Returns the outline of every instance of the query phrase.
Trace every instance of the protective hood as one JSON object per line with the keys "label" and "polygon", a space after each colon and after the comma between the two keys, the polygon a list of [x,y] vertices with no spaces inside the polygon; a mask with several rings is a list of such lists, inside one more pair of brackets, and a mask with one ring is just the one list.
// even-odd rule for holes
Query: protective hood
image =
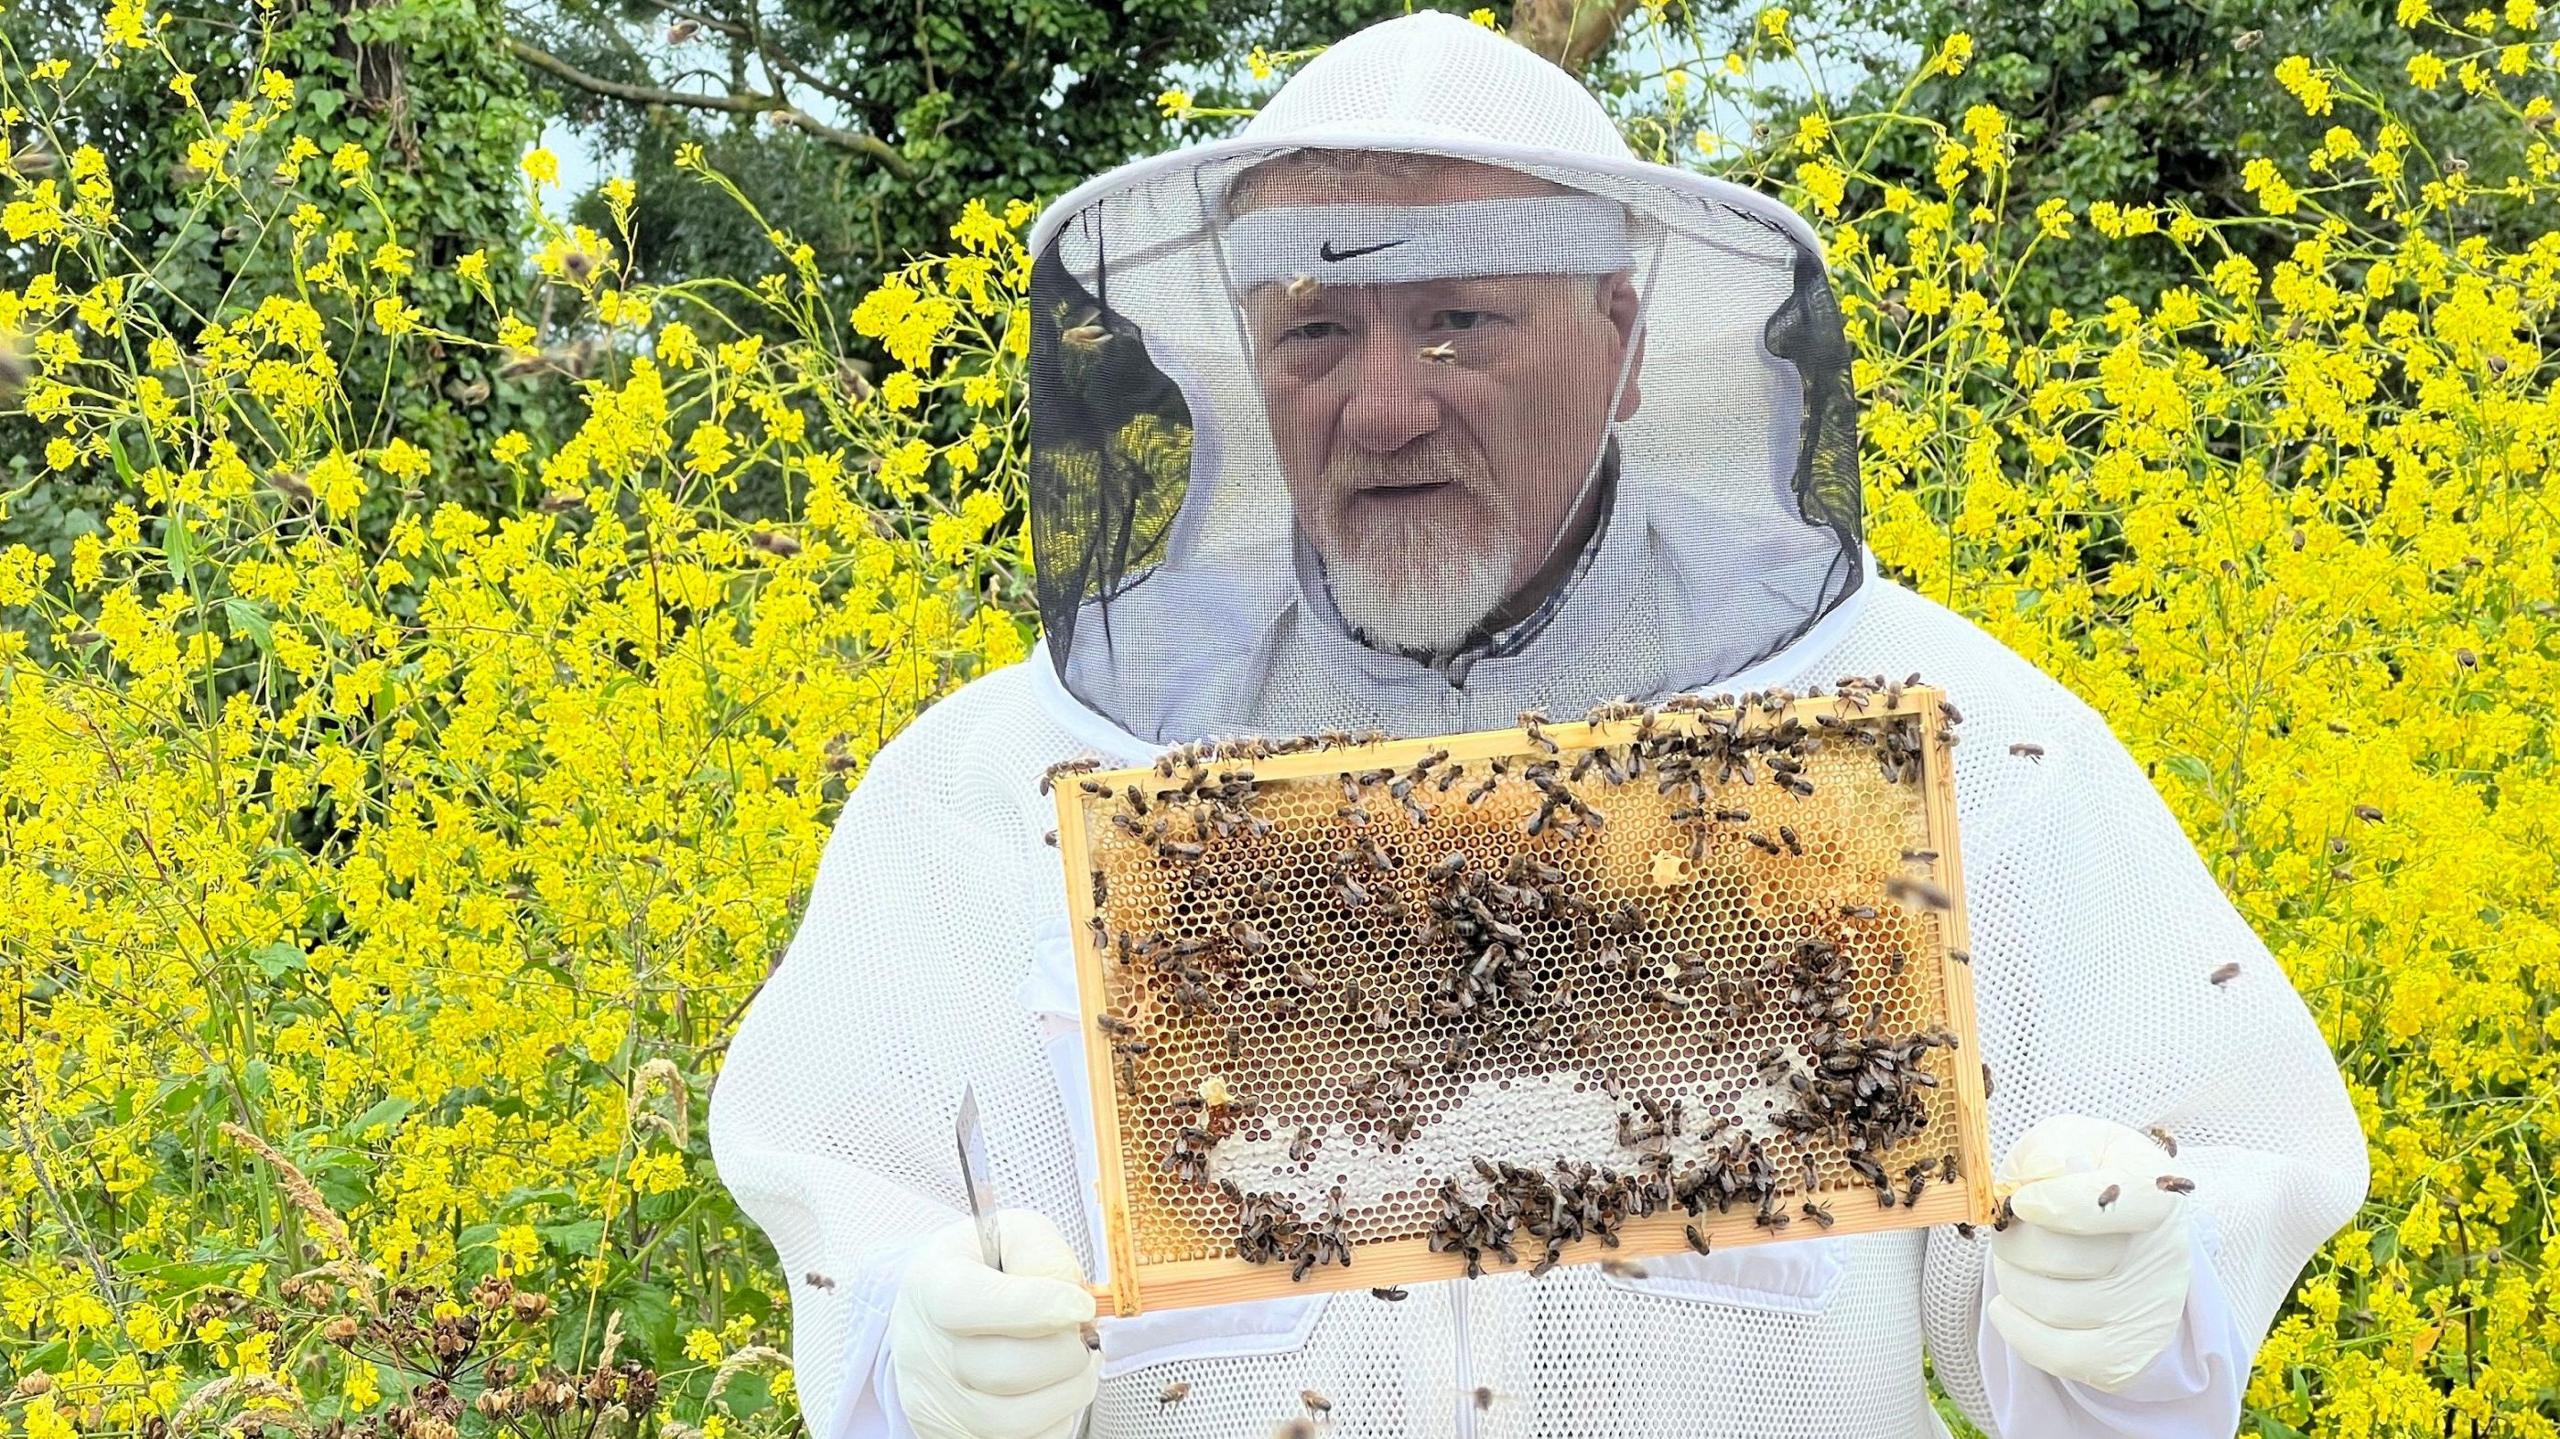
{"label": "protective hood", "polygon": [[1720,683],[1778,655],[1839,612],[1865,577],[1849,352],[1817,239],[1798,214],[1746,188],[1634,160],[1600,104],[1561,69],[1471,22],[1429,11],[1375,25],[1335,45],[1292,78],[1239,137],[1124,165],[1052,204],[1032,230],[1030,500],[1046,655],[1076,701],[1146,741],[1367,729],[1414,735],[1508,724],[1525,708],[1566,716],[1616,696],[1643,699]]}

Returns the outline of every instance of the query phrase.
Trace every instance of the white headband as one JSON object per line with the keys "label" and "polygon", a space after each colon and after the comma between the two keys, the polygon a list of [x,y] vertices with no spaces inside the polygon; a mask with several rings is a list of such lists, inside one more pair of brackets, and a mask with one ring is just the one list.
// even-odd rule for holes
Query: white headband
{"label": "white headband", "polygon": [[1380,284],[1490,275],[1605,274],[1627,269],[1633,261],[1624,206],[1613,200],[1592,194],[1569,194],[1471,200],[1432,205],[1335,204],[1284,206],[1252,210],[1232,221],[1225,234],[1231,277],[1238,284],[1253,285],[1307,276],[1329,284]]}

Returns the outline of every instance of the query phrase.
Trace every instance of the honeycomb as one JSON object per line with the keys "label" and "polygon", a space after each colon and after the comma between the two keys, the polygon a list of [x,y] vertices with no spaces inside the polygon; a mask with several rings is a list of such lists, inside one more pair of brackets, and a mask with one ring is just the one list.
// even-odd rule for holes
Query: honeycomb
{"label": "honeycomb", "polygon": [[1740,1202],[1762,1228],[1814,1233],[1855,1212],[1862,1228],[1894,1223],[1915,1191],[1966,1176],[1957,1054],[1970,1049],[1970,1001],[1951,1006],[1946,959],[1959,941],[1954,851],[1928,800],[1950,761],[1952,712],[1935,692],[1876,680],[1805,698],[1776,694],[1667,710],[1618,705],[1578,723],[1392,743],[1341,736],[1178,749],[1149,770],[1055,773],[1099,1100],[1107,1099],[1105,1187],[1122,1193],[1133,1269],[1250,1257],[1300,1278],[1370,1245],[1415,1241],[1470,1250],[1468,1267],[1539,1263],[1535,1238],[1481,1247],[1451,1237],[1498,1186],[1520,1201],[1578,1172],[1639,1215],[1704,1191],[1710,1218],[1732,1208],[1714,1178],[1747,1169]]}

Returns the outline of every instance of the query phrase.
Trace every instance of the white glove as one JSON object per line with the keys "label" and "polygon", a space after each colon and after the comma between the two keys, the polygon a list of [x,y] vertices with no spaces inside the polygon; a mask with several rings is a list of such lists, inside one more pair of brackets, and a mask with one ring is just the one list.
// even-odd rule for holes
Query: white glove
{"label": "white glove", "polygon": [[1997,1292],[1986,1310],[1989,1321],[2020,1359],[2050,1375],[2112,1393],[2147,1368],[2165,1349],[2181,1325],[2192,1276],[2186,1200],[2157,1182],[2176,1171],[2171,1157],[2147,1135],[2117,1122],[2061,1114],[2039,1121],[2013,1146],[1998,1169],[2000,1182],[2017,1186],[2008,1198],[2015,1222],[1991,1238]]}
{"label": "white glove", "polygon": [[900,1406],[919,1439],[1051,1439],[1068,1434],[1097,1391],[1097,1359],[1079,1332],[1096,1310],[1075,1255],[1059,1231],[1037,1212],[1011,1208],[998,1213],[1001,1272],[983,1263],[976,1220],[960,1220],[931,1235],[909,1262],[892,1307],[887,1340]]}

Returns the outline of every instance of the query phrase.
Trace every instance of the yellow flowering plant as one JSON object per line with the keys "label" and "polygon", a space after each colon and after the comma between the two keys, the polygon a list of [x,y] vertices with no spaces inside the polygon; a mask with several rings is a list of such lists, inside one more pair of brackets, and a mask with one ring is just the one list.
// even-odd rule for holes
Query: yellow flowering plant
{"label": "yellow flowering plant", "polygon": [[[1908,106],[1929,74],[1963,66],[1971,40],[1955,34],[1882,114],[1811,114],[1736,177],[1780,190],[1822,230],[1853,346],[1871,541],[1887,570],[1971,617],[2100,708],[2151,773],[2228,891],[2276,952],[2331,1039],[2372,1143],[2368,1207],[2317,1257],[2258,1355],[2243,1432],[2283,1435],[2560,1434],[2560,1279],[2550,1172],[2560,1128],[2560,931],[2554,683],[2560,683],[2560,533],[2547,492],[2560,434],[2547,341],[2560,305],[2560,230],[2505,248],[2485,237],[2487,214],[2560,214],[2552,93],[2560,59],[2548,18],[2528,2],[2450,22],[2409,0],[2400,20],[2450,51],[2468,96],[2512,120],[2512,169],[2494,174],[2427,141],[2446,58],[2422,49],[2406,87],[2296,55],[2276,67],[2276,84],[2329,127],[2315,152],[2246,160],[2257,213],[2211,218],[2129,196],[2022,196],[2008,185],[2011,127],[1987,106],[1949,122]],[[2148,245],[2157,287],[2086,313],[2014,314],[2020,279],[2094,246]],[[1895,131],[1915,131],[1937,147],[1931,186],[1880,179],[1869,162]]]}
{"label": "yellow flowering plant", "polygon": [[[73,145],[74,62],[0,66],[0,107],[67,164],[0,165],[0,225],[58,261],[0,295],[0,408],[40,425],[49,473],[112,475],[126,501],[69,558],[0,548],[0,969],[9,976],[5,1425],[39,1439],[86,1433],[655,1434],[681,1439],[792,1433],[781,1278],[712,1175],[700,1118],[727,1032],[788,939],[836,807],[883,740],[953,685],[1024,654],[1022,204],[970,206],[944,252],[896,269],[850,311],[828,303],[808,250],[758,219],[775,259],[763,281],[652,284],[631,269],[633,192],[608,186],[604,229],[556,219],[550,157],[524,165],[545,309],[518,313],[477,250],[451,263],[484,304],[473,327],[423,325],[408,298],[425,259],[347,222],[370,205],[373,157],[297,137],[288,77],[211,116],[173,87],[171,121],[204,139],[206,211],[289,253],[294,284],[271,295],[167,294]],[[2560,1269],[2549,1260],[2560,1021],[2552,696],[2560,675],[2560,540],[2545,489],[2560,437],[2550,358],[2560,236],[2502,249],[2470,223],[2481,205],[2551,205],[2553,48],[2529,3],[2449,21],[2402,0],[2464,99],[2514,117],[2513,173],[2429,147],[2430,82],[2305,60],[2278,82],[2332,128],[2313,154],[2253,156],[2258,214],[2207,218],[2134,197],[2012,194],[2005,116],[1928,114],[1914,97],[1974,57],[1951,36],[1884,112],[1800,116],[1737,177],[1780,190],[1823,231],[1854,347],[1873,545],[1895,576],[1953,604],[2104,710],[2312,1005],[2365,1117],[2375,1176],[2366,1211],[2319,1255],[2258,1356],[2245,1430],[2266,1436],[2560,1433]],[[355,343],[469,348],[573,391],[584,418],[557,438],[506,432],[487,457],[523,479],[524,507],[495,515],[428,498],[453,456],[342,381]],[[2012,314],[2017,279],[2107,246],[2148,246],[2159,284],[2088,313]],[[144,9],[118,0],[98,64],[180,66]],[[1682,105],[1707,106],[1741,68],[1724,46],[1665,60]],[[1927,183],[1880,180],[1870,158],[1895,129],[1926,137]],[[1744,52],[1803,58],[1784,10],[1751,16]],[[1695,161],[1687,122],[1630,128],[1648,154]],[[783,496],[781,512],[737,519],[747,490]],[[691,153],[681,169],[754,208]]]}
{"label": "yellow flowering plant", "polygon": [[[372,156],[347,146],[319,164],[280,76],[238,123],[173,103],[172,120],[223,142],[200,192],[208,212],[291,257],[292,288],[265,296],[166,294],[70,134],[78,83],[0,65],[0,108],[69,163],[62,177],[0,162],[8,234],[51,262],[0,296],[0,334],[27,338],[0,379],[0,409],[39,425],[54,473],[110,473],[124,502],[62,565],[23,545],[0,549],[0,951],[18,1018],[6,1037],[11,1241],[0,1274],[13,1391],[0,1416],[30,1433],[696,1434],[793,1432],[779,1281],[711,1173],[700,1117],[725,1035],[788,938],[835,808],[884,739],[951,686],[1024,655],[1020,384],[1026,205],[969,209],[948,253],[901,268],[852,316],[823,301],[804,246],[771,232],[778,264],[760,283],[648,284],[630,270],[629,191],[602,232],[547,214],[550,157],[526,158],[541,308],[507,309],[481,255],[455,266],[485,301],[475,330],[429,328],[406,297],[424,261],[397,241],[358,243],[349,215],[380,215]],[[490,515],[431,498],[451,455],[343,382],[354,344],[463,349],[574,393],[583,420],[554,442],[508,432],[489,456],[524,479],[524,510]],[[151,22],[92,63],[177,65]],[[745,484],[787,496],[787,515],[743,522],[723,507]],[[852,350],[867,335],[900,366],[876,388]]]}

